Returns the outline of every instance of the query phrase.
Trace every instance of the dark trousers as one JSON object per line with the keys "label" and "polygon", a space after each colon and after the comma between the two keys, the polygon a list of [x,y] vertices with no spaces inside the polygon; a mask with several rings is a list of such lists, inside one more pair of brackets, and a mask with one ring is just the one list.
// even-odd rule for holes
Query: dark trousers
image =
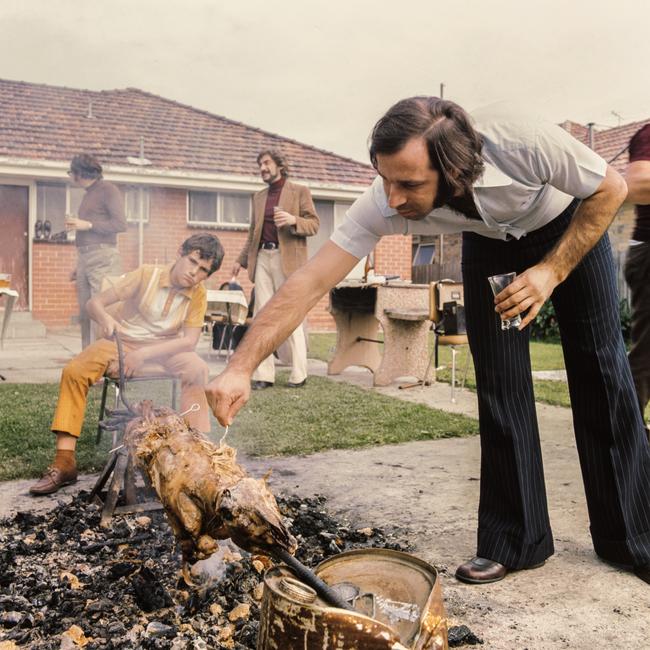
{"label": "dark trousers", "polygon": [[625,267],[625,277],[631,291],[632,324],[631,329],[632,344],[628,357],[637,393],[642,416],[650,398],[650,242],[644,242],[630,247],[628,251]]}
{"label": "dark trousers", "polygon": [[[512,271],[520,273],[540,261],[566,231],[577,202],[549,224],[519,240],[494,240],[471,233],[463,234],[463,273],[467,331],[476,369],[481,441],[481,476],[477,554],[517,569],[541,562],[553,554],[554,546],[548,514],[530,363],[528,331],[501,330],[487,276]],[[560,327],[572,407],[575,435],[587,500],[593,544],[598,555],[610,561],[636,565],[650,563],[650,447],[646,439],[620,329],[618,298],[609,238],[605,235],[551,296]]]}

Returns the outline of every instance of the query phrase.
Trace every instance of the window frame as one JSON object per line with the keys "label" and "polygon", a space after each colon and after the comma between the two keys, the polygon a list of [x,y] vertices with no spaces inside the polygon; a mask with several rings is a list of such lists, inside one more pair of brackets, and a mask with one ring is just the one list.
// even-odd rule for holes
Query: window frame
{"label": "window frame", "polygon": [[142,191],[144,196],[144,219],[141,221],[146,224],[150,222],[151,200],[150,187],[139,185],[120,185],[118,186],[124,197],[124,211],[125,219],[127,224],[140,224],[140,218],[129,218],[128,205],[128,193],[132,191]]}
{"label": "window frame", "polygon": [[[430,266],[435,263],[436,255],[436,246],[435,242],[419,242],[417,246],[411,262],[411,266]],[[427,249],[425,248],[431,248],[430,261],[426,263],[422,264],[415,263],[421,250]]]}
{"label": "window frame", "polygon": [[[246,230],[250,227],[252,219],[252,194],[248,192],[243,192],[219,190],[188,189],[186,193],[186,222],[189,227],[193,227],[219,229]],[[197,220],[191,220],[191,195],[194,193],[199,194],[208,194],[215,195],[215,210],[216,212],[214,221]],[[234,196],[248,198],[248,208],[247,223],[222,221],[223,211],[223,202],[224,196]]]}

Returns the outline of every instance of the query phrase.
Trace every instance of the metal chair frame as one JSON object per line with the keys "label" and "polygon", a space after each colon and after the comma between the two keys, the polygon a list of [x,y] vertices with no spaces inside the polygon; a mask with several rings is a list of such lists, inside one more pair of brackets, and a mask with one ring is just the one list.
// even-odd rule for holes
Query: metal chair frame
{"label": "metal chair frame", "polygon": [[[103,383],[99,414],[96,438],[96,444],[100,443],[103,431],[101,423],[104,419],[109,386],[113,385],[115,393],[114,409],[118,407],[120,398],[120,392],[119,379],[105,374],[103,378]],[[172,409],[176,410],[178,401],[180,377],[167,375],[155,374],[150,375],[136,376],[128,379],[128,382],[157,381],[172,381],[172,394],[171,405]],[[113,430],[113,448],[117,443],[117,436],[118,432]]]}
{"label": "metal chair frame", "polygon": [[[434,333],[434,348],[431,353],[422,384],[426,385],[431,366],[433,361],[435,370],[439,370],[439,345],[447,345],[451,348],[452,356],[451,401],[455,404],[456,363],[456,359],[458,352],[457,347],[463,345],[468,345],[463,376],[460,388],[464,388],[468,372],[470,353],[467,335],[465,334],[448,335],[441,332],[440,327],[442,316],[439,305],[440,299],[440,285],[449,284],[453,282],[449,280],[441,280],[443,281],[430,283],[430,319],[432,322],[432,329]],[[462,287],[460,290],[462,302]]]}

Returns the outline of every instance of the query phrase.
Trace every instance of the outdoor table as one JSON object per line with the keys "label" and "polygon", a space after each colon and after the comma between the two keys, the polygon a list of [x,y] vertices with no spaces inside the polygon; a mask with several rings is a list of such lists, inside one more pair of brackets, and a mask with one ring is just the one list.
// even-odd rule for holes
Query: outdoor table
{"label": "outdoor table", "polygon": [[[426,370],[428,358],[428,335],[431,324],[429,317],[429,286],[401,281],[376,284],[347,281],[330,290],[330,311],[336,323],[337,331],[336,348],[332,359],[328,365],[328,374],[339,374],[350,365],[366,367],[373,373],[373,386],[388,386],[396,377],[407,376],[423,380]],[[382,354],[382,342],[376,338],[380,325],[384,335]]]}
{"label": "outdoor table", "polygon": [[4,341],[6,333],[10,320],[14,305],[14,304],[19,296],[18,292],[6,287],[0,287],[0,296],[4,295],[6,297],[3,320],[2,321],[2,328],[0,334],[0,349],[4,349]]}

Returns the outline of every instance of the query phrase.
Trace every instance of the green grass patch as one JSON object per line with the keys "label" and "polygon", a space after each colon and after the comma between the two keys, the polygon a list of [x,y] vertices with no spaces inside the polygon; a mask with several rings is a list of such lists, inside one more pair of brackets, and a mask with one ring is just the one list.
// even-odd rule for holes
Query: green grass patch
{"label": "green grass patch", "polygon": [[[319,377],[310,377],[305,388],[287,389],[288,372],[279,372],[275,388],[253,392],[250,401],[238,416],[230,430],[228,443],[251,455],[307,454],[333,448],[354,448],[373,445],[470,435],[478,433],[478,423],[470,418],[449,414],[420,405],[408,403]],[[50,426],[58,394],[58,386],[54,384],[6,384],[0,386],[0,480],[5,480],[39,476],[52,460],[55,441]],[[110,434],[104,434],[100,447],[95,445],[100,390],[94,386],[90,391],[84,427],[77,448],[78,468],[85,472],[100,470],[104,466],[111,443]],[[161,384],[136,384],[129,387],[129,399],[133,402],[149,397],[156,404],[169,404],[168,386]],[[213,428],[215,440],[224,433],[215,421]]]}
{"label": "green grass patch", "polygon": [[[530,347],[531,363],[532,369],[536,371],[561,370],[565,368],[561,345],[557,343],[545,343],[531,340]],[[555,405],[569,406],[568,388],[564,381],[534,380],[535,394],[538,401]],[[332,333],[315,333],[309,335],[309,357],[327,361],[332,357],[336,340],[336,335]],[[475,390],[476,384],[473,361],[470,355],[468,360],[468,346],[460,346],[456,357],[457,373],[456,381],[460,384],[468,362],[467,376],[465,386],[470,389]],[[452,352],[450,346],[439,346],[439,366],[444,366],[437,374],[437,381],[451,383],[451,370]],[[432,333],[429,339],[429,351],[433,350],[434,340]]]}
{"label": "green grass patch", "polygon": [[450,414],[421,405],[411,403],[319,377],[309,377],[305,388],[291,389],[285,386],[288,376],[287,372],[280,372],[273,388],[253,392],[249,402],[238,415],[229,433],[229,443],[251,455],[289,455],[306,454],[329,449],[350,448],[472,435],[478,433],[478,423],[471,418]]}
{"label": "green grass patch", "polygon": [[[0,480],[6,480],[39,476],[52,461],[55,438],[50,429],[51,422],[58,395],[58,384],[1,384],[0,389]],[[95,438],[99,408],[99,389],[95,386],[89,393],[86,417],[77,449],[78,468],[83,471],[93,471],[99,469],[105,464],[111,436],[105,435],[100,446],[95,446]]]}

